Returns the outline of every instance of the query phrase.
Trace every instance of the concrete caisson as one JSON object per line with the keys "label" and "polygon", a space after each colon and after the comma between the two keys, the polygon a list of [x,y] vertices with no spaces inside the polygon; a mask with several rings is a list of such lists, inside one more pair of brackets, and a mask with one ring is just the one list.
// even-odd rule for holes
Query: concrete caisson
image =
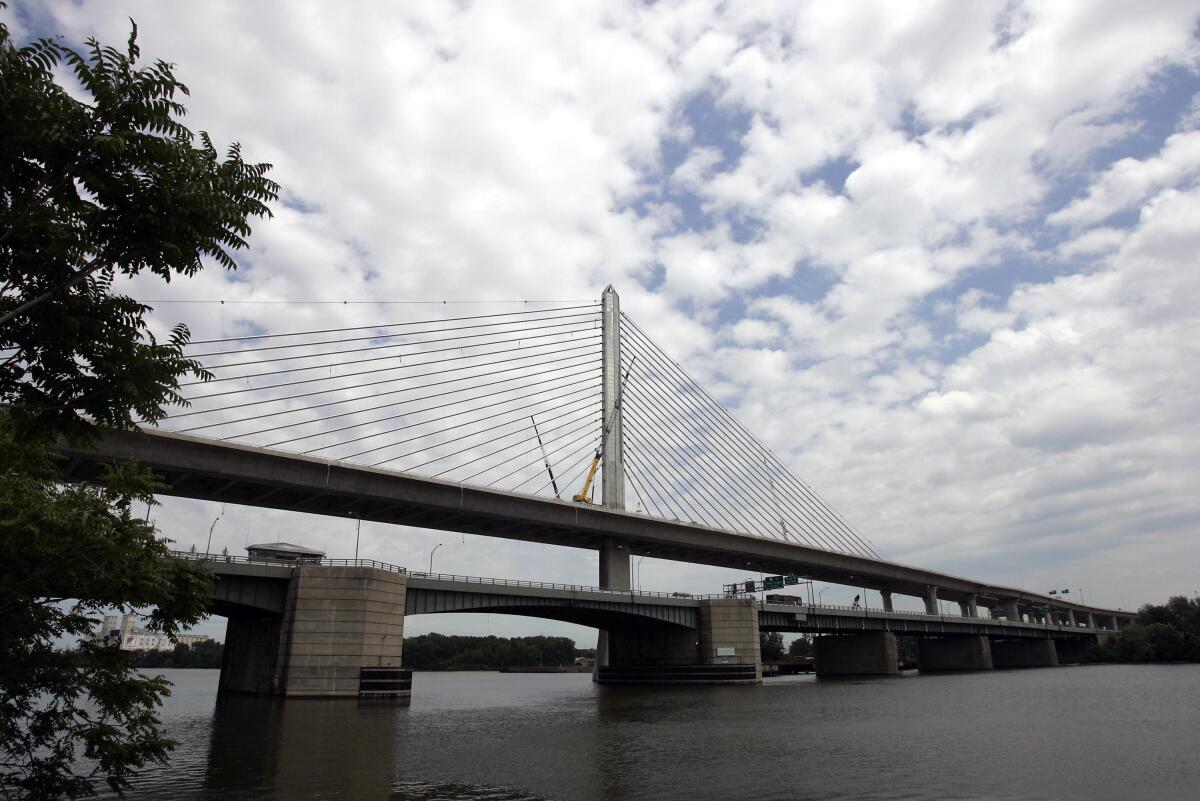
{"label": "concrete caisson", "polygon": [[896,637],[891,632],[868,632],[859,634],[822,636],[815,639],[815,671],[818,676],[886,675],[899,674]]}
{"label": "concrete caisson", "polygon": [[1051,667],[1059,664],[1055,642],[1050,639],[1031,639],[1029,640],[994,640],[991,644],[993,663],[995,668]]}
{"label": "concrete caisson", "polygon": [[319,697],[358,696],[360,689],[360,675],[363,668],[401,668],[405,608],[406,578],[404,574],[366,567],[304,567],[298,567],[289,585],[287,604],[281,629],[273,692],[290,697]]}
{"label": "concrete caisson", "polygon": [[980,635],[960,635],[941,637],[921,637],[918,642],[918,666],[921,671],[989,670],[993,668],[993,659],[988,637]]}

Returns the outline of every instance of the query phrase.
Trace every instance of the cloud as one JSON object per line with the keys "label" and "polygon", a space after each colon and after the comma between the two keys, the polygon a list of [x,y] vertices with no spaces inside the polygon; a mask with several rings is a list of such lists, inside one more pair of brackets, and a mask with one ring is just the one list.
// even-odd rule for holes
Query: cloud
{"label": "cloud", "polygon": [[[1196,563],[1197,476],[1197,253],[1196,10],[1193,2],[983,3],[964,14],[957,3],[893,4],[550,3],[518,9],[497,4],[373,4],[350,16],[319,3],[168,5],[139,0],[105,3],[18,4],[14,31],[124,41],[130,15],[139,22],[144,53],[172,60],[191,89],[189,123],[274,164],[286,201],[256,229],[236,275],[213,270],[166,287],[141,277],[129,285],[138,298],[203,302],[160,304],[155,323],[161,330],[182,319],[200,339],[444,317],[456,312],[407,301],[510,301],[595,298],[612,282],[629,316],[891,557],[987,579],[1039,584],[1067,571],[1099,586],[1091,600],[1111,604],[1117,574],[1139,600],[1195,589],[1183,565]],[[437,553],[456,572],[588,583],[596,574],[592,553],[470,537]],[[241,528],[216,533],[232,549],[243,530],[300,525],[343,555],[350,545],[345,522],[238,509]],[[445,534],[383,527],[363,541],[373,558],[419,566]],[[713,592],[727,573],[646,560],[645,586]],[[218,510],[171,500],[159,520],[183,542],[201,535]]]}

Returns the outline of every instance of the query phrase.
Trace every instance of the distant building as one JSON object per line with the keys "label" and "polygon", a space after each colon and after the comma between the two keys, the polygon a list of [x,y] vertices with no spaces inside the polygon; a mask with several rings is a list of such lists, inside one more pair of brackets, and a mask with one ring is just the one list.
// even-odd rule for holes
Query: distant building
{"label": "distant building", "polygon": [[319,564],[326,554],[322,551],[284,542],[276,542],[250,545],[246,548],[250,558],[280,561]]}
{"label": "distant building", "polygon": [[134,625],[134,617],[128,614],[121,616],[119,624],[117,615],[106,616],[99,629],[93,633],[93,639],[117,646],[122,650],[133,651],[173,651],[176,644],[191,645],[211,640],[210,636],[198,634],[178,634],[174,641],[164,634],[147,630]]}

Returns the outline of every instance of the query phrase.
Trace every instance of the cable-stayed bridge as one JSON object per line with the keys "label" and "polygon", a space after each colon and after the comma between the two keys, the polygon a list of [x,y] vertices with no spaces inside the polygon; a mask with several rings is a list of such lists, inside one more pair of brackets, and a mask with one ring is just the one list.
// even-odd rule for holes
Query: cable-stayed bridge
{"label": "cable-stayed bridge", "polygon": [[[208,374],[180,386],[185,402],[141,432],[111,432],[96,452],[69,451],[68,477],[86,479],[107,459],[134,456],[164,475],[175,495],[596,549],[601,553],[599,587],[628,591],[631,554],[813,578],[881,592],[884,613],[891,613],[893,592],[922,598],[927,616],[939,615],[938,600],[956,601],[963,615],[1096,630],[1117,625],[1129,615],[888,561],[848,522],[755,437],[625,314],[610,287],[599,303],[539,306],[516,311],[284,333],[265,331],[190,343],[187,352]],[[608,659],[608,639],[601,633],[601,660]]]}

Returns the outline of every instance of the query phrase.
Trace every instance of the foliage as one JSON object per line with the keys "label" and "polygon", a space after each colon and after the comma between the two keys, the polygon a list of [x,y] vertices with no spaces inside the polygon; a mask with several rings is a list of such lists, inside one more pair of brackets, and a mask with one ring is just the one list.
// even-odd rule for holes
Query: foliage
{"label": "foliage", "polygon": [[[79,53],[50,38],[17,49],[0,23],[0,197],[0,393],[0,401],[17,406],[68,437],[85,438],[91,430],[83,416],[111,428],[161,418],[163,402],[178,402],[177,377],[186,373],[202,375],[199,365],[181,354],[189,333],[181,325],[162,343],[153,338],[143,317],[149,307],[111,292],[114,276],[149,272],[168,281],[175,275],[192,276],[207,258],[234,269],[231,252],[245,246],[249,217],[270,214],[265,204],[277,196],[278,186],[266,177],[269,165],[244,163],[236,143],[221,157],[206,134],[196,138],[179,120],[186,112],[178,97],[189,93],[165,61],[139,67],[135,25],[124,53],[89,39],[87,53]],[[88,100],[80,101],[54,80],[53,67],[68,67]]]}
{"label": "foliage", "polygon": [[[149,628],[170,634],[202,617],[212,577],[201,568],[168,557],[166,542],[131,509],[154,502],[155,478],[132,464],[115,464],[94,485],[64,486],[58,481],[57,446],[62,442],[85,443],[94,438],[95,426],[130,427],[136,419],[158,420],[166,404],[177,402],[180,375],[204,376],[198,364],[182,355],[189,333],[181,326],[159,343],[145,321],[146,306],[112,291],[115,278],[147,272],[165,279],[193,274],[209,259],[232,269],[232,252],[244,246],[250,217],[265,215],[279,188],[265,176],[270,165],[245,163],[236,144],[221,158],[206,134],[196,139],[180,121],[187,90],[164,61],[140,67],[135,26],[124,52],[89,40],[85,54],[46,38],[18,49],[0,22],[0,361],[0,621],[0,795],[7,798],[42,799],[90,795],[100,779],[119,790],[139,766],[164,759],[172,744],[159,733],[155,710],[168,684],[132,671],[127,653],[88,642],[70,644],[90,630],[101,612],[114,608],[147,616]],[[65,67],[78,85],[71,90],[55,82],[54,69]]]}
{"label": "foliage", "polygon": [[209,640],[196,642],[190,645],[180,643],[171,651],[159,651],[131,652],[131,665],[136,668],[172,668],[217,669],[221,667],[223,655],[223,644]]}
{"label": "foliage", "polygon": [[114,790],[126,783],[132,769],[150,760],[163,761],[170,743],[159,735],[154,711],[167,687],[165,680],[131,673],[127,653],[87,641],[62,649],[63,642],[86,636],[106,610],[117,608],[147,616],[149,628],[170,634],[204,616],[210,576],[182,561],[168,558],[167,546],[147,521],[132,513],[135,504],[144,509],[157,485],[153,475],[127,462],[110,467],[102,484],[65,486],[59,482],[53,450],[44,439],[18,435],[9,414],[0,414],[0,612],[5,624],[0,630],[0,792],[6,797],[39,799],[90,795],[95,777],[103,776]]}
{"label": "foliage", "polygon": [[796,657],[808,657],[813,656],[813,644],[810,638],[802,636],[792,641],[788,649],[789,656]]}
{"label": "foliage", "polygon": [[575,644],[570,638],[538,636],[515,638],[452,636],[434,633],[404,639],[403,666],[418,670],[495,670],[517,666],[533,666],[556,667],[573,665],[575,656]]}
{"label": "foliage", "polygon": [[779,661],[784,655],[783,635],[778,632],[760,632],[760,649],[762,661]]}
{"label": "foliage", "polygon": [[1163,606],[1145,605],[1139,612],[1137,622],[1124,628],[1089,651],[1087,657],[1089,661],[1106,662],[1145,662],[1200,661],[1200,599],[1174,596]]}

